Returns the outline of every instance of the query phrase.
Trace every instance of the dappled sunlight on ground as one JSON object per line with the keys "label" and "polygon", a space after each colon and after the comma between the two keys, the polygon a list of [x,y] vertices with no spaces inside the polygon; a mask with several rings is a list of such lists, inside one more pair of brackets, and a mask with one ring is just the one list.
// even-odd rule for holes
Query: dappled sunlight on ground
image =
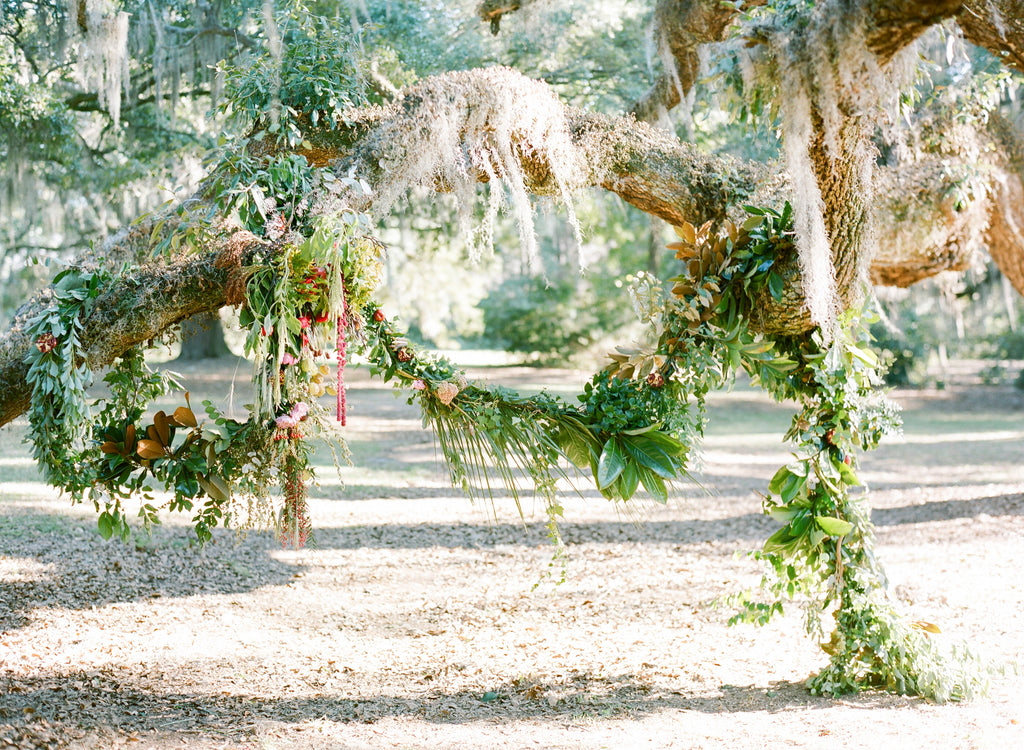
{"label": "dappled sunlight on ground", "polygon": [[[355,373],[350,394],[354,414],[346,431],[355,461],[337,476],[328,452],[316,457],[321,481],[310,499],[316,547],[284,550],[271,533],[217,531],[214,544],[201,549],[190,541],[187,516],[168,519],[151,537],[137,536],[127,544],[100,540],[92,507],[73,507],[39,482],[17,429],[0,432],[0,737],[19,747],[361,748],[626,747],[731,748],[872,746],[999,749],[1024,745],[1019,676],[995,685],[992,697],[961,707],[875,693],[834,700],[809,696],[801,682],[825,661],[796,611],[765,629],[725,627],[728,612],[712,605],[720,596],[757,584],[761,570],[742,552],[758,547],[777,525],[759,512],[766,482],[790,454],[780,439],[793,411],[741,387],[715,399],[698,485],[680,485],[667,503],[612,504],[583,481],[564,494],[567,579],[546,538],[544,508],[527,492],[517,504],[502,490],[473,504],[452,488],[412,407]],[[912,617],[940,625],[943,639],[962,638],[994,660],[1024,660],[1018,613],[1024,608],[1024,493],[1022,413],[976,411],[943,393],[939,410],[918,393],[908,411],[907,437],[866,458],[862,473],[870,484],[880,551],[895,593]],[[552,382],[554,390],[571,391],[583,380],[578,373],[487,368],[488,377],[510,385]],[[229,363],[197,380],[220,387],[231,379]],[[203,395],[191,381],[193,404]]]}

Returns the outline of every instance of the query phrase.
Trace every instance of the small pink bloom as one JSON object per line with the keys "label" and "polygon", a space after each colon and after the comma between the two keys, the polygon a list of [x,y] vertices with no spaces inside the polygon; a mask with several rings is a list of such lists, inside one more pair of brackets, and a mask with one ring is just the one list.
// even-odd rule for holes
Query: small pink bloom
{"label": "small pink bloom", "polygon": [[282,364],[287,366],[296,364],[299,361],[289,352],[285,352],[282,357]]}
{"label": "small pink bloom", "polygon": [[446,381],[441,383],[435,388],[435,392],[438,398],[444,405],[450,405],[459,392],[459,387],[452,382]]}
{"label": "small pink bloom", "polygon": [[293,428],[297,425],[299,420],[290,414],[280,416],[275,419],[275,423],[278,429],[288,429]]}
{"label": "small pink bloom", "polygon": [[307,316],[299,316],[298,321],[300,325],[300,328],[304,329],[309,328],[311,324],[311,319]]}
{"label": "small pink bloom", "polygon": [[420,391],[426,390],[427,386],[423,379],[416,379],[412,384],[412,388],[415,390]]}
{"label": "small pink bloom", "polygon": [[308,405],[303,402],[297,402],[292,408],[288,414],[297,421],[296,422],[300,421],[308,415]]}

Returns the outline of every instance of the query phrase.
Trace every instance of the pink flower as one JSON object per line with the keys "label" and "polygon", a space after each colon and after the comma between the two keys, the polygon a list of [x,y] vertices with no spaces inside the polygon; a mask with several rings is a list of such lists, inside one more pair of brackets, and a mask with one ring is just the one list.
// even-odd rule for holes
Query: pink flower
{"label": "pink flower", "polygon": [[412,388],[417,391],[421,391],[426,390],[427,386],[423,379],[416,379],[412,384]]}
{"label": "pink flower", "polygon": [[288,414],[297,421],[296,422],[300,421],[308,415],[309,410],[307,404],[303,402],[297,402],[292,408]]}
{"label": "pink flower", "polygon": [[275,420],[275,424],[278,429],[287,429],[295,427],[297,425],[299,420],[290,414],[278,416]]}
{"label": "pink flower", "polygon": [[289,352],[285,352],[282,356],[282,364],[287,366],[296,364],[299,361]]}
{"label": "pink flower", "polygon": [[311,319],[307,316],[299,316],[298,321],[300,325],[300,328],[304,329],[309,328],[311,324]]}
{"label": "pink flower", "polygon": [[435,389],[435,392],[439,400],[446,405],[450,405],[459,392],[459,389],[457,385],[448,381],[440,383]]}

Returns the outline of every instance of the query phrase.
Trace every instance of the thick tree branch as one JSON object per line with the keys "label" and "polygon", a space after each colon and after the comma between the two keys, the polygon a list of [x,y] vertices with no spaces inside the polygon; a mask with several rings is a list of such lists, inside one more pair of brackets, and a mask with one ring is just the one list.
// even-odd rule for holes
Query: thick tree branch
{"label": "thick tree branch", "polygon": [[[460,153],[466,153],[470,179],[485,181],[494,177],[479,159],[489,146],[505,148],[517,158],[526,190],[550,196],[560,191],[551,149],[544,141],[556,132],[565,134],[565,146],[556,156],[574,165],[577,187],[589,185],[613,192],[641,210],[674,223],[720,221],[736,206],[764,194],[764,184],[779,181],[765,166],[702,154],[692,147],[630,118],[612,118],[562,106],[542,86],[502,68],[445,75],[421,82],[392,105],[353,112],[345,130],[309,129],[300,153],[314,166],[366,179],[374,189],[356,208],[369,209],[393,188],[394,166],[425,158],[413,136],[442,118],[456,130]],[[156,264],[119,279],[98,299],[88,321],[83,342],[89,364],[96,369],[108,365],[131,346],[155,338],[188,316],[222,307],[227,272],[215,260],[227,247],[241,246],[252,255],[267,245],[245,231],[223,231],[202,254],[173,265]],[[25,357],[33,343],[25,331],[27,321],[44,310],[49,301],[45,293],[21,310],[11,331],[0,340],[0,425],[26,410],[30,394],[25,382]],[[871,273],[877,280],[903,284],[910,279],[904,269],[915,263],[929,273],[961,263],[962,232],[953,215],[948,233],[923,250],[933,253],[934,263],[883,252],[875,261]],[[1016,210],[993,215],[987,237],[1001,266],[1011,276],[1013,259],[1022,257],[1020,227]],[[836,182],[830,175],[830,163],[821,163],[821,183],[832,205],[846,201],[858,216],[869,196],[852,194],[858,183]],[[114,257],[144,258],[150,232],[145,225],[123,234],[104,249]],[[794,263],[788,262],[788,314],[801,318],[800,286]],[[1020,179],[1006,182],[1005,191],[991,205],[1020,206]],[[805,324],[766,308],[762,317],[765,329]],[[251,157],[268,156],[280,148],[269,141],[249,144]],[[907,195],[907,179],[893,181],[888,189],[895,195]],[[500,144],[489,141],[500,125],[508,131],[508,142]],[[920,188],[933,191],[938,174],[925,175]],[[431,187],[442,190],[452,187],[436,173]],[[547,95],[541,115],[529,108]],[[505,109],[493,109],[496,90]],[[527,128],[521,115],[529,110],[533,119]]]}
{"label": "thick tree branch", "polygon": [[[269,246],[250,233],[238,229],[222,233],[214,245],[201,255],[172,264],[153,264],[132,271],[118,278],[96,299],[86,320],[81,340],[86,362],[95,371],[107,366],[135,345],[155,339],[194,314],[218,310],[225,305],[225,288],[230,269],[217,262],[222,253],[240,253],[243,259],[250,261]],[[45,290],[18,311],[9,332],[0,341],[0,425],[6,424],[28,409],[32,391],[25,379],[28,369],[25,360],[33,343],[27,330],[33,318],[46,312],[52,299],[52,292]],[[145,224],[121,235],[115,243],[120,251],[138,241],[152,227]]]}
{"label": "thick tree branch", "polygon": [[[695,84],[700,68],[698,49],[701,45],[722,41],[739,13],[734,6],[717,0],[659,0],[655,9],[653,34],[663,63],[667,70],[659,76],[646,94],[632,106],[631,111],[639,120],[650,122],[658,118],[660,112],[674,108]],[[764,3],[759,0],[747,5],[760,5]]]}
{"label": "thick tree branch", "polygon": [[989,51],[1004,63],[1020,72],[1024,72],[1024,0],[968,0],[956,17],[958,24],[963,32],[966,40]]}
{"label": "thick tree branch", "polygon": [[[594,186],[611,191],[641,210],[672,223],[722,221],[731,206],[748,198],[768,172],[762,165],[707,155],[669,135],[630,118],[615,118],[563,106],[552,98],[553,105],[542,110],[545,121],[534,121],[527,127],[511,129],[509,147],[517,154],[528,189],[536,195],[554,195],[560,190],[553,176],[559,171],[543,141],[551,132],[566,132],[572,150],[558,153],[563,160],[574,163],[581,179],[577,187]],[[410,139],[418,137],[426,123],[445,116],[453,124],[467,112],[479,116],[463,126],[475,125],[479,132],[460,131],[464,150],[478,150],[482,134],[487,145],[500,149],[507,145],[486,140],[487,133],[504,114],[534,111],[539,96],[552,96],[546,87],[504,67],[438,75],[413,87],[393,106],[365,110],[352,116],[353,127],[345,130],[310,129],[306,138],[311,147],[298,149],[314,166],[329,167],[339,175],[356,174],[369,181],[375,194],[388,193],[394,174],[381,163],[428,158],[424,153],[408,153]],[[491,178],[481,162],[471,160],[477,181],[486,182]],[[494,91],[501,91],[500,110],[494,101]],[[435,189],[447,189],[441,182],[433,183]],[[269,151],[276,148],[268,142],[262,148]],[[485,110],[492,112],[486,118],[478,115]]]}

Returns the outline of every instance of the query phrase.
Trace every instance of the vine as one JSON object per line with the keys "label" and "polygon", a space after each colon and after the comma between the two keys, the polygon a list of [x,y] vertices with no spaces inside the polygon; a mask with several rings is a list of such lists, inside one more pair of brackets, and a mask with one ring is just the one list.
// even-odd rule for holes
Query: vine
{"label": "vine", "polygon": [[86,392],[92,381],[92,373],[84,361],[80,336],[91,305],[110,276],[101,270],[66,269],[56,276],[52,285],[53,301],[38,317],[29,323],[28,334],[35,342],[24,362],[30,366],[25,380],[33,387],[32,407],[29,413],[29,431],[27,439],[33,445],[33,456],[42,468],[47,481],[59,485],[73,480],[76,473],[74,465],[75,448],[81,446],[87,435],[88,423],[91,414]]}

